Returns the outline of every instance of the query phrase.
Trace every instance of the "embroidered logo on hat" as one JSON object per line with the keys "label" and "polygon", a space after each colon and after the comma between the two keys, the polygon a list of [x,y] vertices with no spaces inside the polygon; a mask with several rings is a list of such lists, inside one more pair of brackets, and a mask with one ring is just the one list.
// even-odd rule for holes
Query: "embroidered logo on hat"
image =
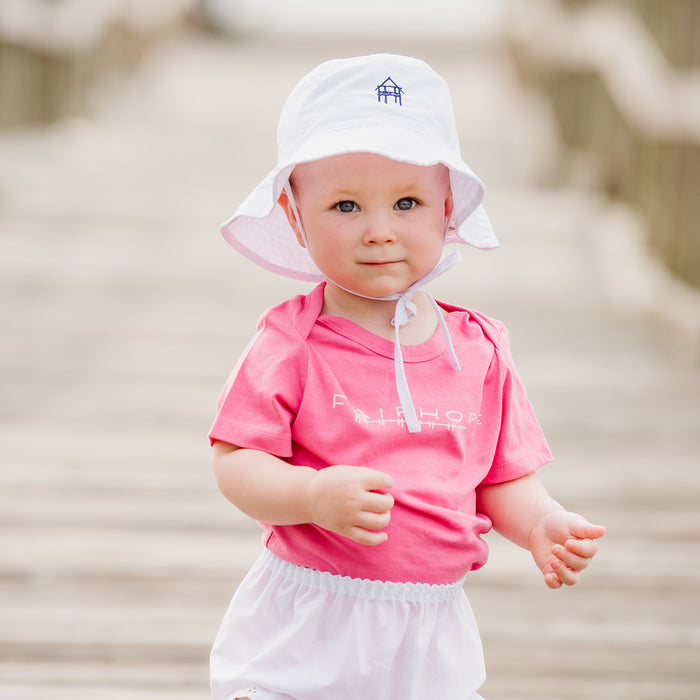
{"label": "embroidered logo on hat", "polygon": [[389,75],[386,80],[376,87],[377,94],[379,103],[384,97],[384,103],[386,104],[389,98],[393,98],[395,104],[402,105],[402,99],[401,95],[404,90],[395,83]]}

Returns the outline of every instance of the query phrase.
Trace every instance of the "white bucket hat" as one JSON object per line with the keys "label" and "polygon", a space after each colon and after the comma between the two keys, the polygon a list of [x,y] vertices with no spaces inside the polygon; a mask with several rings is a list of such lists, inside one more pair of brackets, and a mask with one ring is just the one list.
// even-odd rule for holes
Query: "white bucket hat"
{"label": "white bucket hat", "polygon": [[300,80],[284,103],[278,126],[278,163],[221,228],[224,237],[232,246],[265,269],[299,280],[321,281],[325,279],[304,247],[300,246],[278,200],[295,166],[300,163],[346,153],[366,152],[417,165],[444,164],[449,170],[454,205],[452,221],[444,243],[465,243],[480,249],[491,249],[499,246],[492,226],[481,204],[485,187],[461,158],[452,104],[446,82],[422,60],[386,53],[324,62]]}

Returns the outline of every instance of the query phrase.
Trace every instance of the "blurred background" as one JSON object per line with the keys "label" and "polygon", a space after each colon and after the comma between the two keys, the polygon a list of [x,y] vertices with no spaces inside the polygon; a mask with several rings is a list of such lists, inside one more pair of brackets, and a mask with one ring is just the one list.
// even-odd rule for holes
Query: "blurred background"
{"label": "blurred background", "polygon": [[324,59],[385,51],[422,57],[447,79],[452,91],[464,157],[487,184],[486,205],[503,247],[491,253],[463,250],[464,264],[433,284],[435,295],[501,319],[510,327],[514,357],[557,460],[541,472],[555,498],[608,527],[601,554],[576,588],[549,592],[526,553],[490,534],[491,560],[465,584],[484,638],[488,676],[482,695],[490,700],[697,698],[700,676],[700,262],[700,4],[692,0],[436,0],[430,3],[357,0],[350,5],[309,0],[0,0],[0,524],[0,697],[10,700],[69,699],[193,700],[208,697],[208,650],[235,587],[260,549],[259,530],[219,496],[211,471],[207,434],[217,395],[265,308],[310,287],[265,273],[227,247],[217,229],[275,162],[275,126],[284,99],[298,79]]}

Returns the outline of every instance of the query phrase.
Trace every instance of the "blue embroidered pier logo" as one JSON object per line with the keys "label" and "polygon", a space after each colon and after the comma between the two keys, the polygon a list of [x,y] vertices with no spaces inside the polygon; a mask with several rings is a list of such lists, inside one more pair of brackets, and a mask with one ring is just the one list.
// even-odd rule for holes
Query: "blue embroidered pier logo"
{"label": "blue embroidered pier logo", "polygon": [[385,105],[391,97],[395,101],[393,102],[402,105],[402,99],[401,95],[404,90],[396,84],[389,76],[386,80],[376,87],[379,103],[384,98]]}

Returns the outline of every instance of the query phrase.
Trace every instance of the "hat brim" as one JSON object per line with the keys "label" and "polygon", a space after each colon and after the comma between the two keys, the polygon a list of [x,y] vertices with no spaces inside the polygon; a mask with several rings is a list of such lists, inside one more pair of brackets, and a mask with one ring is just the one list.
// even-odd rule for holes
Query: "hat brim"
{"label": "hat brim", "polygon": [[299,245],[278,199],[295,166],[300,163],[348,153],[365,152],[416,165],[428,166],[440,163],[448,167],[454,203],[453,226],[446,237],[445,243],[464,243],[480,249],[493,249],[499,245],[491,224],[481,203],[484,195],[484,185],[457,154],[457,149],[448,151],[425,135],[404,129],[389,128],[381,124],[364,124],[356,127],[316,134],[304,140],[303,153],[288,153],[240,205],[231,218],[220,227],[226,241],[244,255],[263,268],[294,279],[315,282],[325,279],[304,247]]}

